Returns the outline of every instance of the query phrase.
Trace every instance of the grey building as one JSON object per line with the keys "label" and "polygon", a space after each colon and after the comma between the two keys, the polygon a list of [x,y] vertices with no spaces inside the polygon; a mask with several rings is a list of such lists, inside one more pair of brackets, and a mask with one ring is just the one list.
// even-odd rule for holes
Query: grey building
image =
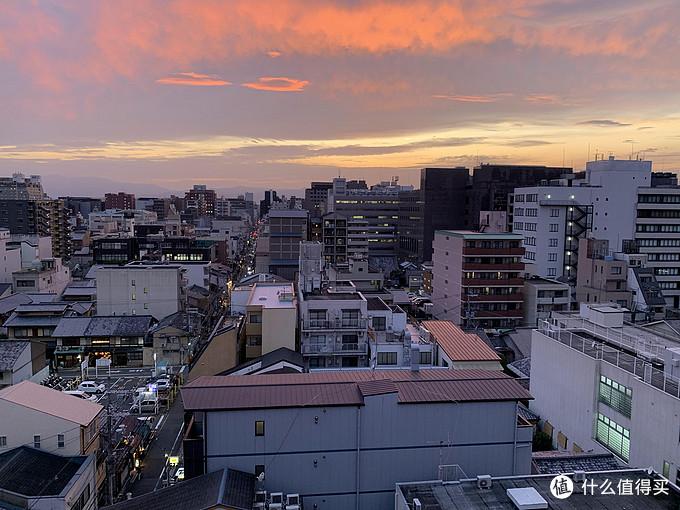
{"label": "grey building", "polygon": [[395,483],[405,480],[431,480],[437,478],[441,466],[456,464],[468,475],[487,474],[495,476],[530,474],[532,427],[517,416],[518,401],[532,398],[530,394],[511,378],[497,371],[432,369],[418,371],[377,369],[294,374],[202,377],[182,388],[187,427],[184,443],[185,470],[187,478],[227,468],[257,474],[264,473],[263,486],[266,491],[300,494],[304,508],[327,510],[362,509],[383,510],[394,508]]}
{"label": "grey building", "polygon": [[300,242],[307,240],[308,220],[308,214],[306,210],[281,209],[271,209],[269,213],[269,267],[268,272],[278,275],[291,281],[295,278],[298,266],[298,259]]}

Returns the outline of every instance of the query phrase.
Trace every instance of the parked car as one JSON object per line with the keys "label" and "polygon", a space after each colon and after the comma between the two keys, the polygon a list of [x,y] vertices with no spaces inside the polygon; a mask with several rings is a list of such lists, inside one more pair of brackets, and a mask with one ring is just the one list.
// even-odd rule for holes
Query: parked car
{"label": "parked car", "polygon": [[98,394],[103,393],[107,390],[104,384],[98,384],[94,381],[82,381],[78,387],[78,391],[79,391],[91,394]]}
{"label": "parked car", "polygon": [[161,378],[156,381],[156,386],[157,390],[167,390],[170,388],[171,384],[170,385],[170,380],[166,378]]}
{"label": "parked car", "polygon": [[89,394],[83,391],[71,390],[63,390],[63,393],[74,396],[78,398],[79,398],[96,402],[97,401],[97,397],[98,396]]}

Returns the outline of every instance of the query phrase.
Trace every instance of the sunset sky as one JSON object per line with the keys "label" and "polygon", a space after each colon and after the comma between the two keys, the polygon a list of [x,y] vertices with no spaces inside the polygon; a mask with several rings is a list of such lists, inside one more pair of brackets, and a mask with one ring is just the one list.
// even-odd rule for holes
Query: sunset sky
{"label": "sunset sky", "polygon": [[417,184],[418,169],[424,166],[473,165],[484,162],[572,165],[578,169],[597,152],[627,158],[633,153],[653,160],[655,169],[680,169],[680,4],[677,0],[414,0],[399,2],[260,0],[237,1],[180,0],[50,1],[1,0],[0,13],[0,175],[19,171],[44,174],[50,194],[83,193],[111,186],[135,191],[180,190],[198,182],[220,189],[296,189],[339,174],[373,182],[399,174],[403,183]]}

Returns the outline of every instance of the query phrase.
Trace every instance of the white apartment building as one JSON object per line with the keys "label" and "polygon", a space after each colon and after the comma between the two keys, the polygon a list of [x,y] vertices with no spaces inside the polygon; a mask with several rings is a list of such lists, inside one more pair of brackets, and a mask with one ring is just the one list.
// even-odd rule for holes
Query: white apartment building
{"label": "white apartment building", "polygon": [[16,271],[20,270],[22,266],[21,250],[17,249],[9,249],[8,246],[11,237],[9,229],[0,229],[0,283],[12,283],[12,274]]}
{"label": "white apartment building", "polygon": [[680,444],[678,440],[680,408],[680,373],[680,338],[624,324],[622,309],[603,305],[581,305],[580,315],[564,314],[542,322],[532,333],[530,390],[535,399],[529,403],[531,410],[541,416],[543,430],[551,436],[555,447],[574,452],[612,452],[625,464],[631,467],[651,467],[673,481],[680,479]]}
{"label": "white apartment building", "polygon": [[610,159],[591,161],[586,164],[586,181],[561,181],[560,185],[540,186],[514,189],[513,232],[521,234],[525,248],[524,262],[533,266],[529,270],[534,274],[551,278],[565,277],[570,281],[575,281],[578,262],[578,243],[580,238],[591,237],[608,240],[611,251],[620,251],[624,240],[634,238],[636,219],[635,208],[630,206],[637,202],[638,188],[651,186],[651,161],[621,160]]}
{"label": "white apartment building", "polygon": [[29,266],[13,273],[12,278],[14,292],[31,293],[48,293],[61,294],[66,287],[71,281],[71,275],[69,267],[64,265],[61,258],[45,258],[47,259],[36,260]]}
{"label": "white apartment building", "polygon": [[135,224],[152,223],[158,221],[156,212],[139,209],[131,210],[121,210],[113,209],[111,210],[100,211],[90,213],[88,220],[89,224],[89,230],[93,233],[107,234],[110,233],[125,232],[133,234]]}
{"label": "white apartment building", "polygon": [[186,282],[181,265],[153,264],[143,265],[130,264],[123,266],[103,266],[97,269],[96,273],[97,285],[97,315],[150,315],[159,320],[186,308]]}

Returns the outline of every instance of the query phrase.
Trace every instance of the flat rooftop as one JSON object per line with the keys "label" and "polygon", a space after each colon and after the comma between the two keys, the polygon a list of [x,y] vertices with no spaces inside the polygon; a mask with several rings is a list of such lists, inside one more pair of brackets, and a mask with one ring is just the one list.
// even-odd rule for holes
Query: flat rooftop
{"label": "flat rooftop", "polygon": [[521,240],[523,239],[522,235],[514,233],[489,233],[461,230],[437,230],[436,233],[440,233],[454,237],[460,237],[465,239],[484,240]]}
{"label": "flat rooftop", "polygon": [[247,306],[261,306],[265,308],[295,308],[294,289],[292,284],[258,283],[253,286],[249,298]]}
{"label": "flat rooftop", "polygon": [[357,292],[330,292],[324,291],[319,294],[314,294],[310,293],[303,296],[306,301],[313,300],[362,300],[362,296]]}
{"label": "flat rooftop", "polygon": [[[404,497],[410,508],[414,508],[413,500],[417,498],[425,510],[517,510],[518,506],[512,500],[507,491],[511,489],[533,489],[532,493],[542,499],[545,503],[525,508],[540,508],[566,510],[600,509],[605,510],[646,510],[677,509],[680,504],[680,495],[674,486],[667,484],[668,494],[659,496],[636,494],[635,489],[636,480],[648,479],[651,487],[663,482],[657,474],[647,475],[646,470],[629,469],[625,470],[591,472],[586,474],[587,482],[593,481],[596,485],[593,494],[583,494],[582,483],[574,483],[574,491],[571,496],[565,499],[558,499],[552,496],[550,486],[555,474],[491,478],[491,488],[478,488],[477,479],[471,479],[448,483],[438,482],[428,482],[398,485],[397,499]],[[632,480],[632,495],[617,495],[618,483],[623,480]],[[610,481],[614,494],[601,494],[600,485]]]}

